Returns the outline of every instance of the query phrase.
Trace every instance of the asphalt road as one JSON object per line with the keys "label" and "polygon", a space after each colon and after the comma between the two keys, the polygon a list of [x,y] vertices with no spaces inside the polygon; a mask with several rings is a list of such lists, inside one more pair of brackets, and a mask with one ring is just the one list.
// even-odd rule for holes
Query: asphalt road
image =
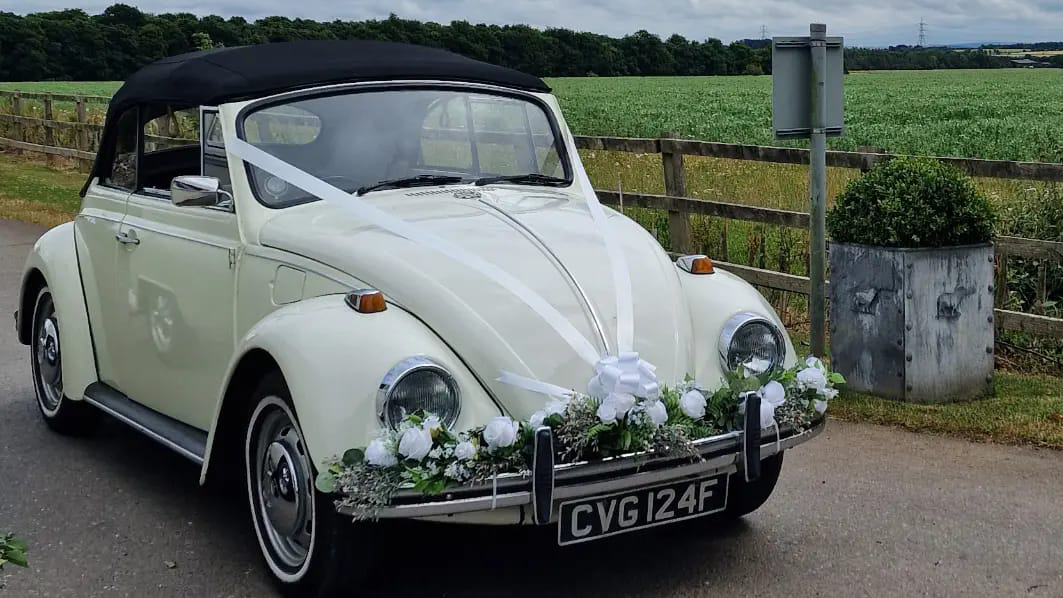
{"label": "asphalt road", "polygon": [[[870,426],[832,422],[819,438],[788,453],[781,481],[769,503],[742,522],[722,527],[674,525],[565,549],[554,546],[555,530],[471,528],[425,524],[389,525],[369,594],[393,596],[729,596],[1063,596],[1063,452],[985,445]],[[30,570],[9,566],[0,573],[0,597],[72,596],[195,597],[272,596],[248,519],[240,500],[198,487],[196,467],[117,423],[108,422],[91,438],[73,439],[52,434],[40,420],[33,398],[27,349],[16,342],[8,316],[14,309],[21,263],[40,229],[0,220],[0,462],[0,530],[14,530],[30,542]]]}

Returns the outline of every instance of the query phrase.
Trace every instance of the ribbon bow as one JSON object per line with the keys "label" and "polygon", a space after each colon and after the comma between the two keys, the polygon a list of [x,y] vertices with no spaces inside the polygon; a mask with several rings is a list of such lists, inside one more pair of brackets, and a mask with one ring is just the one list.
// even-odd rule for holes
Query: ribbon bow
{"label": "ribbon bow", "polygon": [[655,366],[640,358],[637,352],[625,352],[617,356],[604,356],[594,366],[595,375],[590,379],[588,386],[588,395],[600,400],[606,400],[615,395],[631,396],[651,400],[659,399],[659,386],[655,372]]}

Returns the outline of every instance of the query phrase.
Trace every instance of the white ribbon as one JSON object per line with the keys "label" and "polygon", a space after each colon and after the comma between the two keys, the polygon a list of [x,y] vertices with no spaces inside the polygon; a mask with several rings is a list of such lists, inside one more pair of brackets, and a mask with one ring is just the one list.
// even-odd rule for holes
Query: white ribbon
{"label": "white ribbon", "polygon": [[588,395],[600,399],[605,399],[612,395],[633,395],[649,400],[656,400],[659,396],[659,386],[655,373],[656,367],[642,359],[634,352],[626,352],[616,356],[606,356],[599,360],[594,366],[595,374],[588,384]]}
{"label": "white ribbon", "polygon": [[604,210],[595,192],[584,167],[578,157],[578,152],[570,135],[566,140],[569,155],[574,157],[573,166],[577,180],[584,191],[589,211],[604,241],[606,250],[610,263],[616,299],[617,330],[617,355],[633,352],[634,336],[634,322],[631,278],[626,258],[622,247],[610,229]]}
{"label": "white ribbon", "polygon": [[354,198],[348,193],[242,140],[226,140],[226,147],[233,154],[245,161],[323,200],[348,211],[380,228],[443,254],[466,266],[477,271],[509,291],[534,311],[562,337],[587,364],[595,364],[599,358],[599,351],[562,314],[540,295],[512,275],[495,265],[430,232],[426,231],[369,204]]}
{"label": "white ribbon", "polygon": [[503,370],[500,376],[495,381],[516,387],[536,393],[545,395],[561,399],[571,399],[575,394],[573,390],[564,388],[559,386],[522,376]]}

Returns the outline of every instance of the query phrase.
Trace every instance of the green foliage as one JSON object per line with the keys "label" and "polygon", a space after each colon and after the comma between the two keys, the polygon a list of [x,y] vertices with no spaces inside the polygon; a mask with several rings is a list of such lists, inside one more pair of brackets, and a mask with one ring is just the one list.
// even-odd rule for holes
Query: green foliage
{"label": "green foliage", "polygon": [[11,533],[0,534],[0,570],[2,570],[4,565],[8,563],[18,566],[27,567],[28,563],[26,555],[27,547],[25,543],[17,538]]}
{"label": "green foliage", "polygon": [[943,247],[987,242],[993,238],[995,216],[988,200],[963,173],[934,159],[922,158],[897,158],[874,168],[865,175],[851,182],[837,198],[827,217],[828,232],[834,241],[888,247]]}

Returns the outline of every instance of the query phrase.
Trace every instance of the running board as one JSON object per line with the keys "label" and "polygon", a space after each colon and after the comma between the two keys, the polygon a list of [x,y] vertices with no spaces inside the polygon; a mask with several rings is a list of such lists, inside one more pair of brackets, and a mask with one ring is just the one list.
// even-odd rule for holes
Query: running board
{"label": "running board", "polygon": [[87,387],[84,393],[84,400],[143,434],[196,463],[202,465],[205,456],[208,434],[202,431],[156,411],[134,401],[119,391],[101,382],[94,382]]}

